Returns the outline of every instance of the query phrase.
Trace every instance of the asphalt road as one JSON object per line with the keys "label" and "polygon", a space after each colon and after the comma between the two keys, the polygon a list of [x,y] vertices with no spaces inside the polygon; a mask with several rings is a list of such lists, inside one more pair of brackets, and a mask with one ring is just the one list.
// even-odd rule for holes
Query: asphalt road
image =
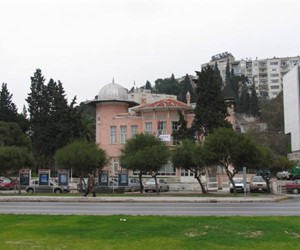
{"label": "asphalt road", "polygon": [[269,202],[265,203],[261,202],[257,203],[164,203],[128,203],[124,202],[102,203],[83,203],[61,202],[0,202],[0,214],[37,214],[60,215],[154,215],[177,216],[293,216],[300,216],[300,200],[298,199],[291,202],[286,202],[280,203],[276,202],[272,203]]}

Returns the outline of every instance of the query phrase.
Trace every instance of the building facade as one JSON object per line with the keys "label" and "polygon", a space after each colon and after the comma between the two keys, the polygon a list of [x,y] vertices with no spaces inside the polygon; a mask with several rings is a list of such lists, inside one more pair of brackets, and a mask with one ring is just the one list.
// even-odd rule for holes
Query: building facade
{"label": "building facade", "polygon": [[284,87],[283,95],[284,103],[284,117],[285,133],[290,134],[291,138],[291,146],[292,152],[289,156],[289,160],[295,160],[300,161],[300,66],[297,65],[292,69],[283,77]]}
{"label": "building facade", "polygon": [[[151,102],[151,98],[144,100],[144,95],[141,99],[141,105],[137,102],[130,100],[131,94],[123,87],[113,82],[104,86],[94,100],[89,101],[88,104],[96,107],[96,142],[100,147],[106,151],[109,158],[109,163],[105,168],[111,176],[117,175],[118,171],[122,169],[119,158],[121,154],[121,150],[124,146],[127,140],[140,133],[148,133],[158,137],[171,147],[178,143],[172,136],[173,131],[177,129],[179,117],[178,112],[179,109],[184,115],[190,127],[194,118],[193,109],[190,104],[184,103],[179,101],[175,98],[162,98],[157,101]],[[179,174],[170,162],[160,171],[159,175],[166,176],[175,176]]]}
{"label": "building facade", "polygon": [[300,65],[300,56],[288,57],[276,57],[264,59],[257,59],[253,60],[250,58],[240,60],[236,60],[231,54],[226,52],[213,57],[211,61],[207,63],[201,65],[202,68],[208,65],[213,66],[217,63],[219,69],[223,80],[225,83],[226,75],[226,66],[228,61],[230,66],[230,70],[233,69],[235,75],[240,76],[244,75],[248,78],[248,82],[250,85],[254,84],[258,96],[270,99],[275,98],[283,89],[283,78],[285,74],[297,64]]}
{"label": "building facade", "polygon": [[[110,176],[116,176],[118,171],[122,170],[122,166],[120,160],[121,151],[127,140],[140,133],[146,133],[151,134],[159,138],[163,141],[170,147],[178,146],[178,142],[172,135],[173,131],[177,130],[179,118],[178,110],[180,110],[184,116],[188,127],[190,127],[194,119],[193,107],[190,102],[190,97],[187,93],[187,103],[180,102],[175,98],[165,98],[152,102],[145,100],[141,97],[141,103],[137,103],[137,99],[131,99],[131,93],[121,86],[113,82],[104,86],[94,100],[89,101],[86,103],[96,107],[96,142],[102,149],[106,151],[109,161],[104,170],[107,170]],[[173,166],[171,161],[159,171],[158,176],[163,177],[170,177],[179,182],[197,182],[193,175],[190,171],[182,169],[178,169]],[[235,116],[232,107],[229,111],[228,120],[235,126]],[[135,174],[130,171],[130,175]]]}

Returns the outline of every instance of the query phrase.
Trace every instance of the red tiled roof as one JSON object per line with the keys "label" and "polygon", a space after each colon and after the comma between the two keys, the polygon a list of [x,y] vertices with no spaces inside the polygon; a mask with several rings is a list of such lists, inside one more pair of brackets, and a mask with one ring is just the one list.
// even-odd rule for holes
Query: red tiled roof
{"label": "red tiled roof", "polygon": [[176,108],[191,109],[191,107],[185,103],[182,102],[172,98],[166,98],[168,99],[163,99],[156,102],[139,106],[138,106],[132,109],[136,110],[151,109],[169,108]]}

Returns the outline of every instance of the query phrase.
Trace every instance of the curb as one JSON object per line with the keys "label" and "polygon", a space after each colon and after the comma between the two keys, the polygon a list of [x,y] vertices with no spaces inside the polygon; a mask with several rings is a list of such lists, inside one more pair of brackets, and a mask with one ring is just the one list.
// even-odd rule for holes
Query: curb
{"label": "curb", "polygon": [[285,195],[284,196],[262,197],[209,197],[173,197],[66,197],[44,196],[0,196],[0,202],[72,202],[95,203],[107,203],[112,202],[119,203],[117,202],[138,203],[159,203],[163,202],[168,203],[244,203],[267,202],[279,202],[290,198]]}

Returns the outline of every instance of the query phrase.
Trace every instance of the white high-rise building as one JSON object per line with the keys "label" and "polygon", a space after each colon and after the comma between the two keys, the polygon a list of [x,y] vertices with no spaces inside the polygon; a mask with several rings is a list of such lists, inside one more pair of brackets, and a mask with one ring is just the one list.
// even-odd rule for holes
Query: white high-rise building
{"label": "white high-rise building", "polygon": [[258,96],[266,97],[270,99],[275,98],[283,89],[283,77],[290,69],[294,67],[294,65],[300,63],[300,57],[299,56],[295,57],[290,57],[280,58],[274,57],[270,59],[264,59],[260,60],[256,59],[257,60],[252,61],[252,72],[253,82],[255,85]]}
{"label": "white high-rise building", "polygon": [[225,83],[226,75],[226,69],[227,61],[229,61],[230,66],[230,70],[233,69],[235,75],[241,76],[242,75],[247,76],[249,84],[255,84],[256,91],[258,96],[267,98],[271,99],[276,97],[283,89],[283,76],[292,68],[297,64],[300,64],[300,56],[290,57],[281,57],[283,58],[276,57],[264,59],[257,59],[253,60],[249,58],[239,60],[235,60],[232,54],[226,52],[213,57],[211,61],[207,63],[201,65],[202,68],[208,65],[214,66],[216,61],[223,80]]}

